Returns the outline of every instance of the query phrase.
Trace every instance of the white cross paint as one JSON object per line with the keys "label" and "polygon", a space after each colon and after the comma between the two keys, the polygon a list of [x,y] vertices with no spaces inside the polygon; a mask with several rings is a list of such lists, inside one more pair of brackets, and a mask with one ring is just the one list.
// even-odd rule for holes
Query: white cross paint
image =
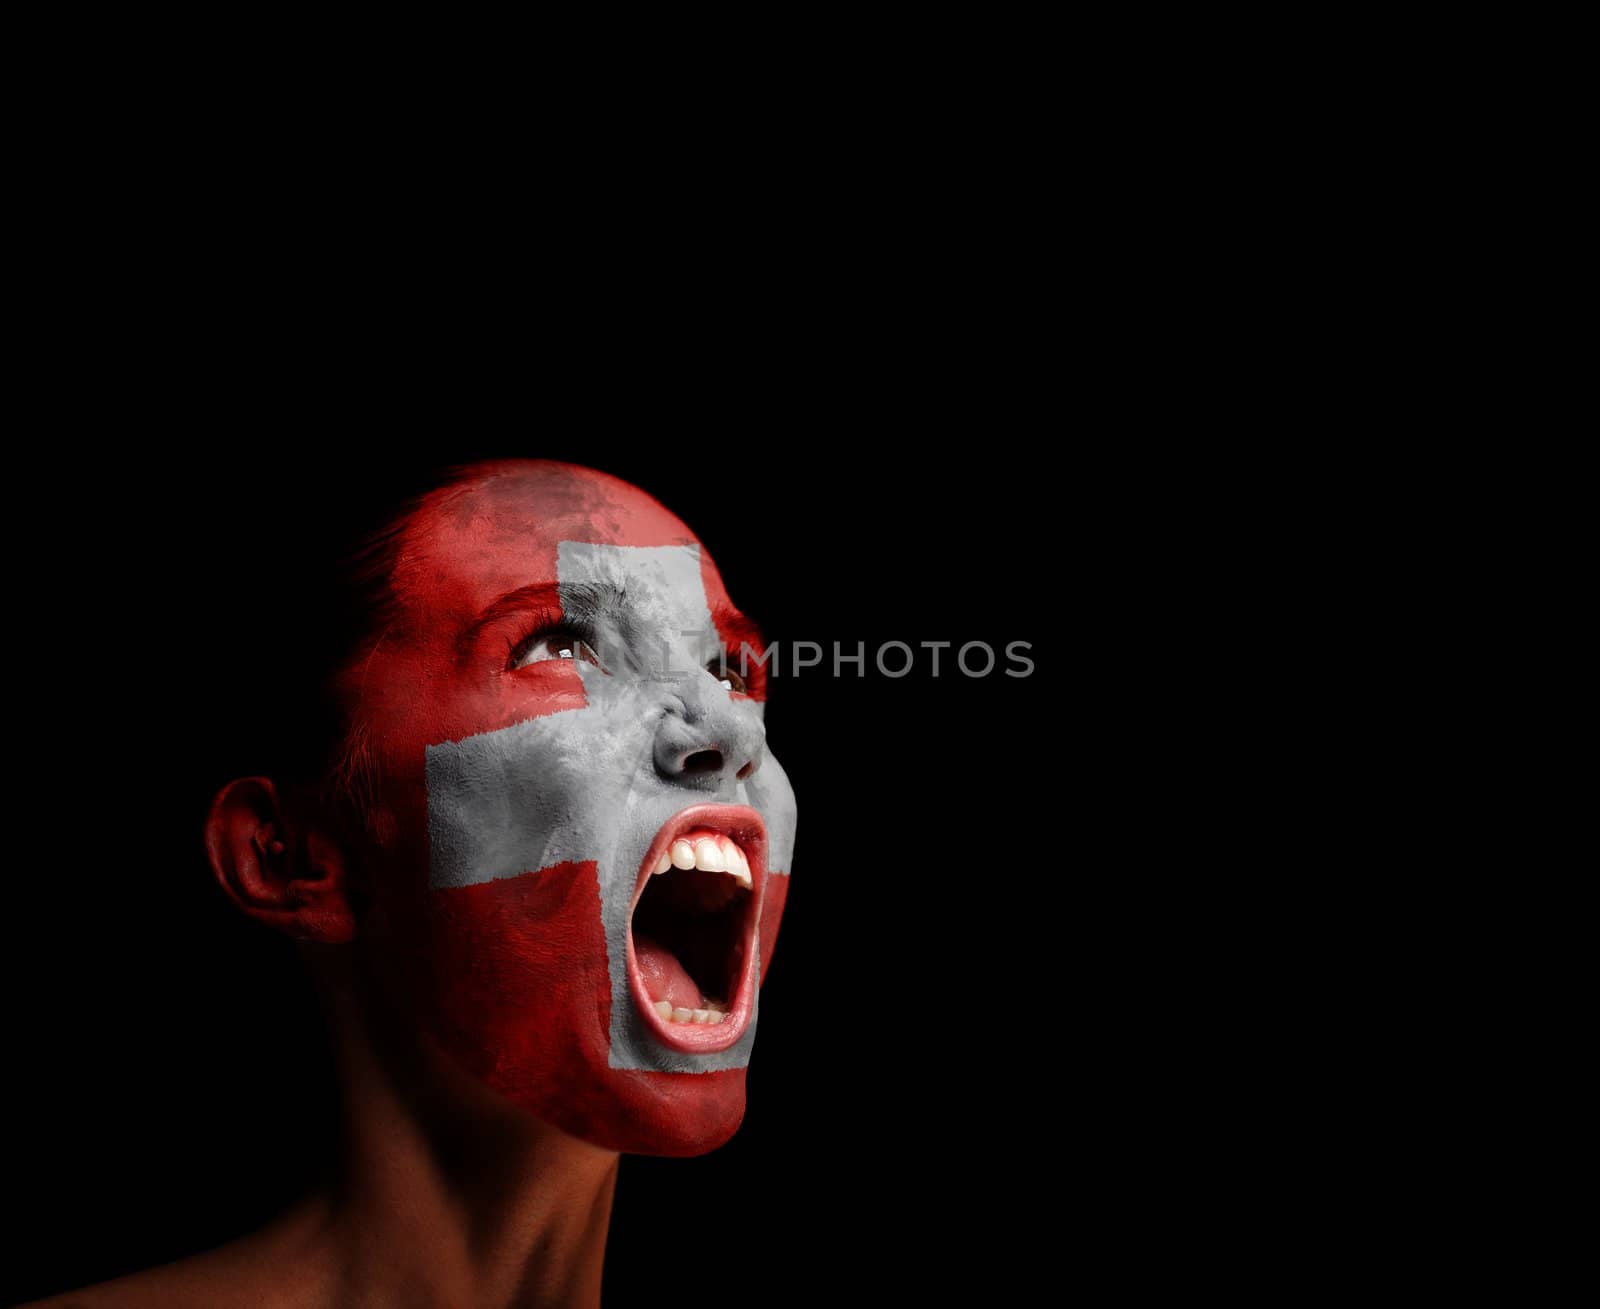
{"label": "white cross paint", "polygon": [[[563,863],[596,863],[601,917],[612,989],[609,1065],[614,1068],[703,1073],[747,1064],[757,1015],[733,1047],[705,1055],[668,1050],[650,1037],[634,1006],[626,970],[628,914],[638,870],[655,834],[671,815],[690,804],[719,797],[756,808],[768,825],[768,874],[787,875],[794,836],[794,797],[779,765],[765,753],[760,769],[726,798],[688,792],[658,779],[653,762],[655,727],[665,710],[659,682],[607,675],[582,660],[577,665],[588,703],[458,741],[428,747],[426,754],[430,845],[430,887],[444,889],[528,874]],[[558,550],[558,587],[607,582],[625,587],[631,607],[643,615],[651,632],[671,634],[669,649],[647,652],[658,661],[670,651],[674,668],[697,669],[720,642],[710,616],[697,546],[638,547],[562,542]],[[740,709],[760,716],[760,706],[750,701]]]}

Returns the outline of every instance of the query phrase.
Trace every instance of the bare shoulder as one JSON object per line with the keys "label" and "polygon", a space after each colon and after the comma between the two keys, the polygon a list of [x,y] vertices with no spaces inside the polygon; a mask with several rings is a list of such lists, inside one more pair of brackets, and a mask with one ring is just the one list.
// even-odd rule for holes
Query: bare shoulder
{"label": "bare shoulder", "polygon": [[326,1247],[315,1213],[304,1209],[286,1215],[266,1229],[206,1252],[154,1268],[29,1303],[19,1309],[208,1309],[315,1309],[332,1302]]}
{"label": "bare shoulder", "polygon": [[[190,1306],[213,1305],[221,1309],[244,1304],[253,1298],[230,1273],[229,1260],[218,1260],[218,1250],[30,1303],[22,1309],[139,1309],[169,1306],[173,1309],[186,1309]],[[291,1303],[268,1298],[261,1303]]]}

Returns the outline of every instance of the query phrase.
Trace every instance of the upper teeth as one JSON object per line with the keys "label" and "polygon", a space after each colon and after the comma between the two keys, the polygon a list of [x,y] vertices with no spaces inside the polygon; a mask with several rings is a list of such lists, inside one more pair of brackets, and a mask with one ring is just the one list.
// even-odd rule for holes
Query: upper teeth
{"label": "upper teeth", "polygon": [[746,856],[738,844],[724,836],[704,833],[675,839],[661,856],[653,870],[653,874],[663,874],[673,867],[684,869],[698,868],[705,871],[723,873],[733,877],[746,889],[753,889],[753,879]]}

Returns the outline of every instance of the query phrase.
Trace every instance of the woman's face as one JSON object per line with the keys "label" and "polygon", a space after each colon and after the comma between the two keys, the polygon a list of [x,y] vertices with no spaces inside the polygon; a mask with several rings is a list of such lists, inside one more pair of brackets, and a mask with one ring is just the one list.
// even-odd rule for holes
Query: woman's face
{"label": "woman's face", "polygon": [[519,460],[480,468],[466,484],[436,496],[407,522],[391,578],[395,611],[343,678],[370,767],[375,874],[369,942],[430,1037],[471,1074],[546,1121],[601,1146],[643,1153],[694,1154],[725,1142],[741,1122],[760,977],[770,957],[787,890],[796,814],[793,790],[764,743],[762,670],[738,676],[740,643],[759,639],[729,601],[715,567],[690,530],[651,498],[612,477],[568,465]]}

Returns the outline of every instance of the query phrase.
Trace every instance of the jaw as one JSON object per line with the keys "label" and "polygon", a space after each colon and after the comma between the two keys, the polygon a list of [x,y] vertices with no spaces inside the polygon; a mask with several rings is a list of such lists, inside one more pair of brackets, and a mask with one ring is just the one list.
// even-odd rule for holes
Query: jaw
{"label": "jaw", "polygon": [[572,1136],[610,1150],[654,1156],[693,1156],[719,1147],[736,1133],[745,1111],[745,1067],[729,1067],[694,1073],[616,1067],[610,1060],[609,1032],[613,995],[597,902],[600,892],[593,863],[556,865],[529,876],[434,892],[427,919],[428,937],[415,948],[398,951],[394,958],[422,971],[395,978],[398,985],[416,989],[427,1036],[456,1064],[512,1104]]}
{"label": "jaw", "polygon": [[666,1049],[688,1055],[717,1053],[729,1049],[751,1028],[759,970],[756,942],[766,875],[767,834],[761,815],[746,806],[703,804],[684,809],[667,821],[652,840],[638,871],[628,919],[626,965],[629,995],[648,1038]]}
{"label": "jaw", "polygon": [[[733,1137],[744,1116],[747,1054],[757,1015],[759,917],[767,898],[767,834],[761,815],[744,806],[696,805],[670,817],[650,840],[632,883],[618,877],[614,921],[595,912],[614,886],[591,860],[550,865],[533,874],[432,891],[415,948],[399,953],[413,973],[401,984],[420,989],[430,1035],[454,1060],[505,1098],[564,1132],[608,1149],[655,1156],[698,1156]],[[720,1024],[663,1021],[642,971],[652,952],[635,940],[636,916],[644,904],[643,926],[663,930],[661,920],[685,906],[652,906],[644,900],[650,880],[659,888],[651,894],[705,889],[719,880],[700,868],[655,874],[662,853],[682,833],[707,833],[737,843],[749,866],[750,889],[726,887],[738,932],[730,932],[726,972],[707,979],[699,998],[727,1002]],[[668,930],[662,934],[692,957],[678,962],[690,976],[711,966]]]}

